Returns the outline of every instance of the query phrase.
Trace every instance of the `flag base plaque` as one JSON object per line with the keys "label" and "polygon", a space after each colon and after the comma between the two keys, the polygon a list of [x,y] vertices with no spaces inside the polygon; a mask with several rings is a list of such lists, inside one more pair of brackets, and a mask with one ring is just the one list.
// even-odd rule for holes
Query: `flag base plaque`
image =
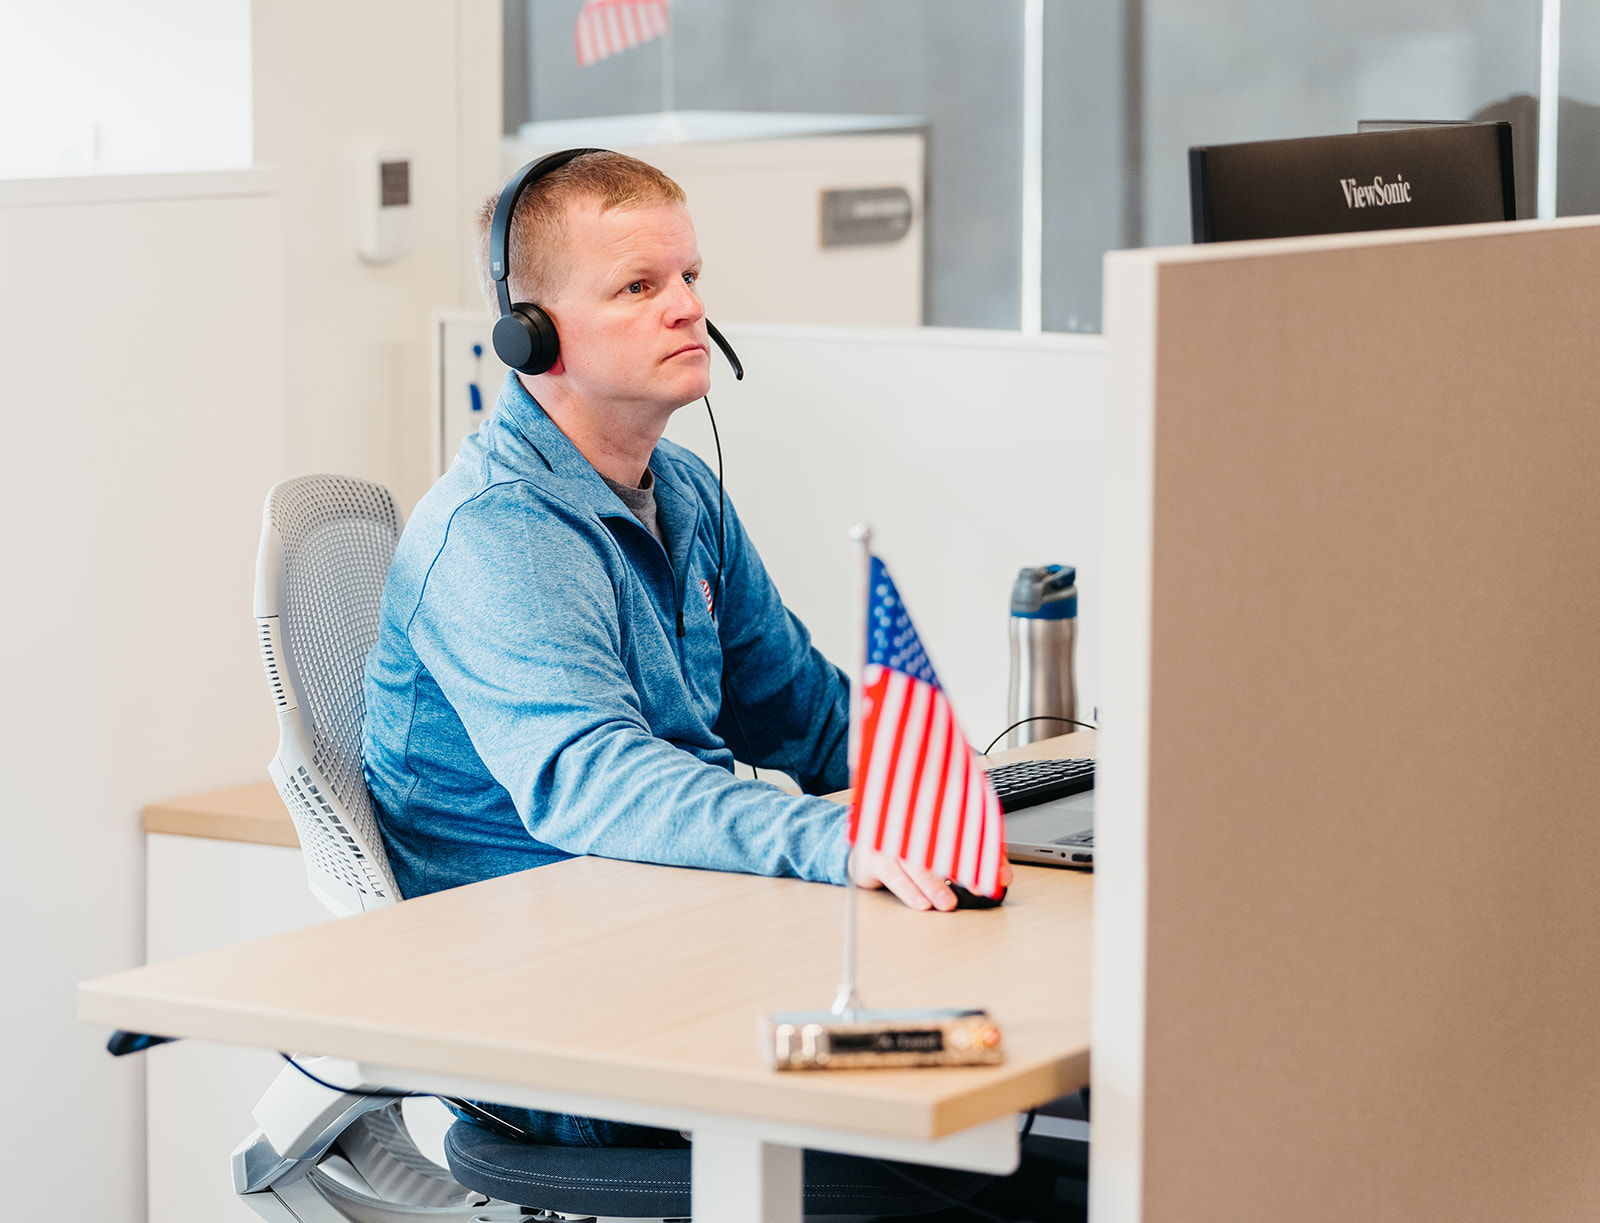
{"label": "flag base plaque", "polygon": [[999,1064],[1003,1059],[1001,1031],[985,1010],[961,1008],[778,1012],[762,1018],[759,1025],[761,1050],[768,1063],[778,1070],[854,1069],[923,1066]]}

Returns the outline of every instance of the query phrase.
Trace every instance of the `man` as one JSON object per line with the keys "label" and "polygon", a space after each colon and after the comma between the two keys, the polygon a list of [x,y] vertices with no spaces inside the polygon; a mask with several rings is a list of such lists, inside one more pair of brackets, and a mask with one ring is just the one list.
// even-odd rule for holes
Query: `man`
{"label": "man", "polygon": [[[508,375],[495,411],[415,510],[399,545],[384,592],[379,638],[367,661],[366,775],[401,893],[409,897],[582,854],[845,883],[847,854],[846,808],[813,795],[845,788],[850,686],[784,605],[730,503],[720,512],[716,476],[693,454],[660,438],[674,410],[708,393],[710,360],[696,239],[680,187],[652,167],[615,152],[580,156],[529,186],[511,219],[511,300],[538,302],[557,325],[560,352],[543,375]],[[494,1107],[495,1113],[538,1141],[656,1146],[677,1136],[608,1122]],[[861,886],[886,886],[914,909],[953,909],[956,897],[938,876],[885,854],[858,853],[851,870]],[[805,794],[733,776],[734,749],[753,764],[791,774]],[[493,199],[480,212],[480,266],[486,268]]]}
{"label": "man", "polygon": [[[557,325],[560,354],[543,375],[508,375],[495,412],[411,516],[385,587],[379,639],[367,662],[366,772],[399,886],[408,897],[581,854],[842,882],[846,880],[846,810],[815,796],[847,786],[848,680],[813,648],[805,628],[784,606],[731,504],[719,515],[717,480],[699,457],[660,438],[674,410],[708,393],[710,357],[705,317],[696,286],[702,265],[682,189],[653,167],[616,153],[580,156],[527,188],[511,221],[511,300],[539,302]],[[883,854],[859,853],[852,869],[858,884],[888,887],[910,907],[952,909],[956,898],[936,875]],[[732,775],[734,749],[753,764],[793,775],[804,795]],[[485,251],[493,200],[478,217]]]}

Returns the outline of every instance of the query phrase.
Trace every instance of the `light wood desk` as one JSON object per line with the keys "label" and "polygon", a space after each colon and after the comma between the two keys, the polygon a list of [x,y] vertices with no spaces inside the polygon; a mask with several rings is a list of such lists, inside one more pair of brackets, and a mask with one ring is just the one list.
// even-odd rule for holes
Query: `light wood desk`
{"label": "light wood desk", "polygon": [[[1020,866],[1007,904],[998,910],[916,914],[885,893],[862,894],[859,984],[871,1006],[983,1005],[1006,1030],[1007,1063],[996,1068],[781,1074],[765,1069],[755,1039],[757,1017],[773,1010],[826,1007],[837,985],[844,898],[839,889],[783,880],[582,858],[425,897],[374,912],[92,981],[80,990],[82,1018],[129,1029],[350,1058],[370,1081],[694,1131],[696,1220],[798,1219],[798,1152],[808,1147],[1004,1172],[1016,1165],[1015,1114],[1088,1082],[1091,876]],[[1093,754],[1092,736],[1074,735],[1000,757]],[[792,1170],[793,1192],[772,1192],[762,1177],[783,1183]]]}

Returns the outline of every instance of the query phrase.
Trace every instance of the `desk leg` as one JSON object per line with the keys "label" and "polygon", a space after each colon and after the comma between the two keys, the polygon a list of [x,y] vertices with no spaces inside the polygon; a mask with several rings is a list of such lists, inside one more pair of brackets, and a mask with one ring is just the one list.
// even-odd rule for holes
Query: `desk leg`
{"label": "desk leg", "polygon": [[802,1149],[763,1142],[753,1137],[722,1131],[696,1130],[693,1135],[692,1166],[692,1203],[694,1223],[803,1223]]}

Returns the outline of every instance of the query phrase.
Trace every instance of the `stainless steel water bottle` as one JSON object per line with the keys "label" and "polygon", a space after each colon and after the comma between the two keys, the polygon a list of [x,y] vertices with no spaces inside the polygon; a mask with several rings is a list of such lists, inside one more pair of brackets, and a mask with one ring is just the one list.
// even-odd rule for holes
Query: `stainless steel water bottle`
{"label": "stainless steel water bottle", "polygon": [[[1074,566],[1053,565],[1021,569],[1013,587],[1010,612],[1010,673],[1007,725],[1044,714],[1067,719],[1077,718],[1074,664],[1077,606]],[[1017,726],[1006,735],[1005,747],[1017,747],[1076,729],[1069,722],[1041,720]]]}

